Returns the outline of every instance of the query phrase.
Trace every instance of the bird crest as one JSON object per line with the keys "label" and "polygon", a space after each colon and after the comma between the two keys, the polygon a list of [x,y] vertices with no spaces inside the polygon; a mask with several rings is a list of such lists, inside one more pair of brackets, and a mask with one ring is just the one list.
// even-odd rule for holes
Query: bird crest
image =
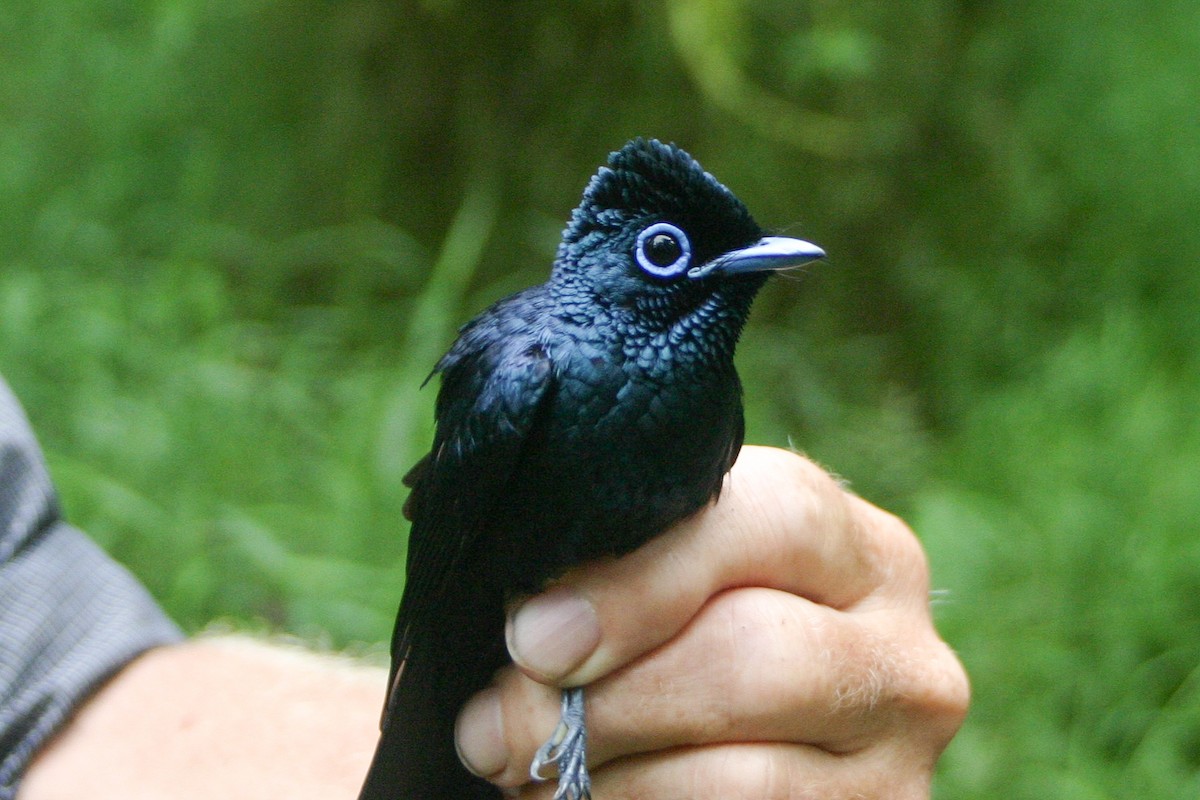
{"label": "bird crest", "polygon": [[564,242],[574,242],[595,231],[608,231],[622,226],[633,220],[660,218],[680,224],[686,223],[698,232],[704,228],[715,227],[742,240],[751,241],[760,234],[760,230],[741,201],[685,151],[673,144],[665,144],[656,139],[636,138],[610,155],[606,166],[600,168],[589,182],[564,234]]}

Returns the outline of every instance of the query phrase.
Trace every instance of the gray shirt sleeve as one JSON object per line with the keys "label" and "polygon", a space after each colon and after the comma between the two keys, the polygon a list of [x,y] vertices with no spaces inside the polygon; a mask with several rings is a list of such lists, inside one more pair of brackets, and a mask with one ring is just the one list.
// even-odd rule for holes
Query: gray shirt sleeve
{"label": "gray shirt sleeve", "polygon": [[13,800],[20,778],[33,756],[97,687],[137,655],[154,646],[179,640],[182,636],[137,580],[82,534],[60,519],[56,498],[29,424],[7,386],[0,380],[0,800]]}

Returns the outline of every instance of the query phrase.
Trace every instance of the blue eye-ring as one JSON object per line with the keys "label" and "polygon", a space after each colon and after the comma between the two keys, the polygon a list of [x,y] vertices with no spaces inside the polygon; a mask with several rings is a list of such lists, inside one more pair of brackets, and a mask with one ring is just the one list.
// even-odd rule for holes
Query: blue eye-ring
{"label": "blue eye-ring", "polygon": [[689,267],[692,255],[690,241],[684,232],[676,226],[665,222],[659,222],[649,226],[638,234],[635,255],[639,265],[645,272],[656,277],[665,278],[675,277],[685,272]]}

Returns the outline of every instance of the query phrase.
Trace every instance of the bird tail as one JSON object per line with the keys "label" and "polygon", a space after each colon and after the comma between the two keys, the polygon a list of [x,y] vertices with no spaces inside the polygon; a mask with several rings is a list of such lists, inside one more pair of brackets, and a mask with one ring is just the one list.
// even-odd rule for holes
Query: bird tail
{"label": "bird tail", "polygon": [[457,713],[473,693],[487,686],[493,672],[507,660],[501,641],[498,656],[495,648],[482,644],[490,638],[480,636],[484,627],[493,642],[504,624],[488,614],[468,621],[460,614],[451,614],[455,619],[442,619],[440,629],[440,642],[417,636],[400,671],[383,720],[380,740],[358,800],[501,800],[500,790],[468,772],[459,761],[454,743],[454,727]]}

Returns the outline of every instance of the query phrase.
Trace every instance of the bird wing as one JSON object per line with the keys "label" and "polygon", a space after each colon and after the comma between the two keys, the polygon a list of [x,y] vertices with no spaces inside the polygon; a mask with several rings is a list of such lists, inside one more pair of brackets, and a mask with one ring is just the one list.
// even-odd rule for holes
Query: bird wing
{"label": "bird wing", "polygon": [[[553,367],[548,349],[530,334],[529,320],[496,319],[497,315],[487,315],[464,329],[455,345],[434,369],[443,377],[436,408],[437,428],[432,449],[407,475],[404,482],[413,488],[405,511],[413,522],[409,536],[406,582],[392,643],[391,699],[385,712],[385,721],[396,695],[396,677],[412,646],[416,624],[437,614],[427,613],[450,600],[455,582],[463,579],[459,567],[498,500],[507,489],[527,439],[552,393]],[[482,324],[490,316],[499,324]]]}

